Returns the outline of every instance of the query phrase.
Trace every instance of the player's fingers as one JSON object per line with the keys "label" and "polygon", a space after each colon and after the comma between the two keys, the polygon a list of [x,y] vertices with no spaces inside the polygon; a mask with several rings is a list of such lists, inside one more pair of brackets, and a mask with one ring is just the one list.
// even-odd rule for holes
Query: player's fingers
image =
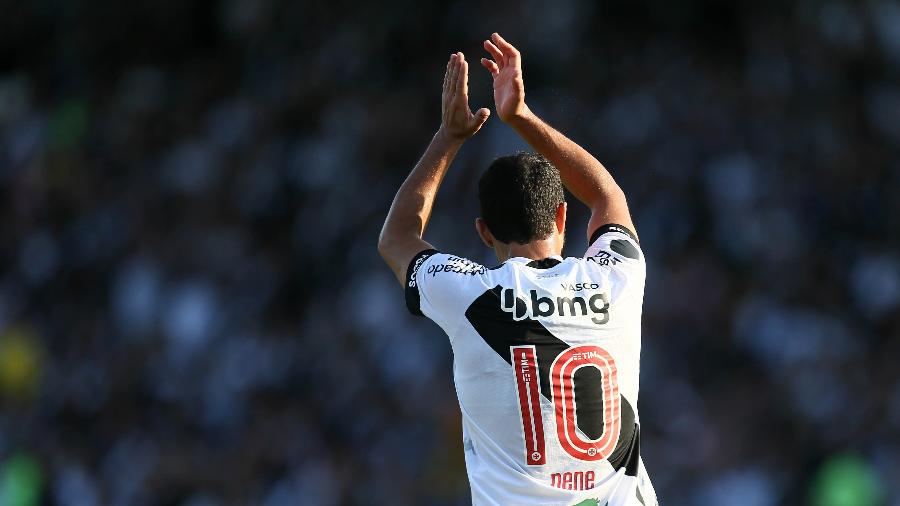
{"label": "player's fingers", "polygon": [[457,52],[456,55],[456,62],[454,70],[453,80],[450,84],[452,88],[454,99],[460,95],[461,91],[460,79],[463,72],[463,62],[462,53]]}
{"label": "player's fingers", "polygon": [[511,64],[519,62],[520,54],[517,49],[495,32],[492,35],[491,39],[502,51],[505,56],[507,56],[507,61]]}
{"label": "player's fingers", "polygon": [[499,68],[497,64],[493,61],[486,58],[481,58],[481,64],[490,72],[492,76],[496,76],[499,72]]}
{"label": "player's fingers", "polygon": [[475,117],[477,128],[480,128],[488,119],[490,115],[490,110],[486,108],[481,108],[475,113]]}
{"label": "player's fingers", "polygon": [[453,96],[455,93],[455,88],[457,80],[458,69],[459,65],[458,57],[458,53],[454,53],[451,58],[451,61],[449,69],[448,82],[448,95]]}
{"label": "player's fingers", "polygon": [[460,68],[457,87],[458,87],[458,94],[467,100],[468,96],[468,64],[465,60],[464,54],[460,53]]}
{"label": "player's fingers", "polygon": [[500,49],[496,46],[489,40],[485,40],[483,44],[484,48],[489,52],[493,60],[494,61],[499,63],[505,61],[506,59]]}
{"label": "player's fingers", "polygon": [[446,94],[449,88],[449,77],[450,69],[452,62],[452,56],[450,60],[449,58],[445,71],[445,74],[443,82],[443,93]]}

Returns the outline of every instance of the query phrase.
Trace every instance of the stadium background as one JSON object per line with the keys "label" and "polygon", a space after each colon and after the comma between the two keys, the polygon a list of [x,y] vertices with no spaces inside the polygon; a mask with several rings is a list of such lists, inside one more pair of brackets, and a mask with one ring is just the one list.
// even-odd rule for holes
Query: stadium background
{"label": "stadium background", "polygon": [[[465,504],[468,499],[448,344],[437,326],[406,314],[400,289],[376,254],[376,238],[391,198],[439,124],[440,85],[447,56],[459,49],[475,62],[484,38],[494,29],[522,48],[528,100],[536,111],[601,157],[625,188],[648,260],[641,398],[645,459],[663,505],[900,505],[900,339],[900,3],[883,1],[717,2],[464,2],[460,3],[234,0],[196,2],[0,0],[0,491],[0,505]],[[442,248],[494,264],[474,234],[475,180],[492,157],[524,147],[495,117],[461,152],[442,189],[427,237]],[[587,214],[572,204],[567,255],[582,253]],[[492,106],[488,73],[472,66],[472,106]]]}

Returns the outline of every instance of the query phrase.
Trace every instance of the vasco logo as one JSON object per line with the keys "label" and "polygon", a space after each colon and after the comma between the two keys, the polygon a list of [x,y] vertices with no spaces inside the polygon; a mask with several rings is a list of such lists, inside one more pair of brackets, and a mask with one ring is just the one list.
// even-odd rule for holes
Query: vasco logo
{"label": "vasco logo", "polygon": [[466,275],[479,275],[485,273],[485,267],[481,265],[464,258],[451,256],[447,259],[446,263],[433,265],[429,266],[426,272],[434,276],[441,272],[447,272]]}
{"label": "vasco logo", "polygon": [[530,299],[526,300],[517,297],[513,289],[507,288],[501,291],[501,309],[513,315],[514,322],[530,318],[553,316],[558,311],[558,316],[577,316],[598,315],[591,318],[591,321],[598,325],[606,324],[609,320],[609,299],[606,293],[597,293],[586,299],[580,296],[566,297],[539,297],[536,290],[529,290]]}
{"label": "vasco logo", "polygon": [[572,291],[597,290],[601,287],[599,283],[591,282],[580,282],[578,283],[561,283],[560,285],[563,290]]}

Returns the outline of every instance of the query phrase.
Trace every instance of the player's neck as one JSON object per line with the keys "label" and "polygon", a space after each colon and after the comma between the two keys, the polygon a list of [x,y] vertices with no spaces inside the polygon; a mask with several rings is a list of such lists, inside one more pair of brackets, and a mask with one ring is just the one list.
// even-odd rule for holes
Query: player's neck
{"label": "player's neck", "polygon": [[502,262],[514,257],[519,257],[528,258],[534,260],[539,260],[553,256],[557,256],[561,254],[562,246],[561,241],[554,237],[546,239],[534,241],[524,244],[512,243],[502,245],[506,247],[496,249],[498,259]]}

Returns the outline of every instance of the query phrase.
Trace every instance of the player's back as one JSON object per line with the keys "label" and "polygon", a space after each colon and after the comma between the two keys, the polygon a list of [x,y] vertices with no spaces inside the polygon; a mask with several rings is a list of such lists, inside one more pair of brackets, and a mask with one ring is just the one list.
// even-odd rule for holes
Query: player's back
{"label": "player's back", "polygon": [[538,261],[515,257],[490,270],[465,259],[432,251],[419,254],[410,267],[407,296],[411,311],[419,310],[439,324],[450,338],[454,354],[454,378],[462,415],[467,468],[475,504],[573,504],[592,499],[609,505],[656,504],[655,495],[640,459],[640,435],[637,408],[640,343],[640,324],[645,272],[644,258],[635,239],[622,227],[606,226],[599,230],[584,258],[550,258]]}

